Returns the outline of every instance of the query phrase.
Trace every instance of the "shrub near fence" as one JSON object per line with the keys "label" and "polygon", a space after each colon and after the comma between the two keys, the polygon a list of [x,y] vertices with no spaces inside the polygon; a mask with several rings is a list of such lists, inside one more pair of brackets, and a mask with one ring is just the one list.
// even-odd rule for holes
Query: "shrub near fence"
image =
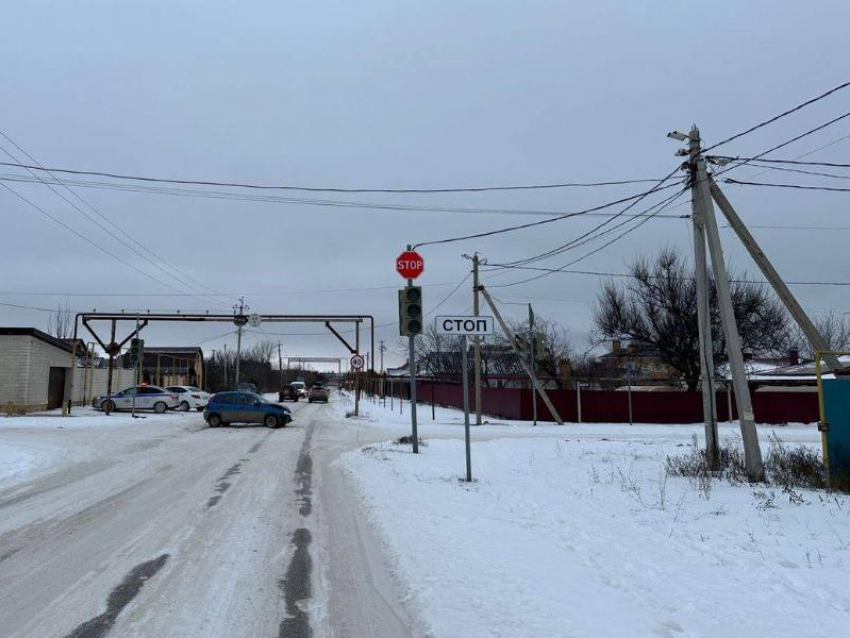
{"label": "shrub near fence", "polygon": [[[679,391],[654,392],[636,391],[632,393],[632,417],[634,422],[651,423],[702,423],[702,393]],[[797,422],[809,423],[818,421],[819,417],[817,394],[796,392],[753,392],[752,401],[756,422],[770,424]],[[625,391],[595,390],[581,390],[581,422],[629,423],[629,393]],[[485,414],[499,418],[518,420],[532,420],[532,390],[512,388],[486,388],[482,389],[482,409]],[[424,403],[434,402],[438,405],[462,408],[461,386],[449,384],[430,384],[417,382],[417,397]],[[576,390],[546,390],[563,420],[573,422],[578,421],[578,399]],[[717,393],[716,399],[718,421],[728,421],[728,397],[726,391]],[[537,397],[538,417],[540,421],[554,421],[543,401]],[[470,387],[470,406],[474,408],[474,393]],[[738,417],[732,394],[733,419]]]}

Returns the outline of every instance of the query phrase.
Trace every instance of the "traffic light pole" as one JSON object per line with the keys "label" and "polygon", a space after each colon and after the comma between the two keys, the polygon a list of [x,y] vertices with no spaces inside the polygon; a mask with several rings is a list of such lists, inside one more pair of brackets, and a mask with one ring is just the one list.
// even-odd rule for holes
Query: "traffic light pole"
{"label": "traffic light pole", "polygon": [[[416,374],[415,347],[415,335],[408,336],[409,342],[410,398],[411,415],[412,437],[412,448],[414,454],[418,454],[418,434],[417,413]],[[413,286],[413,281],[411,278],[408,282],[408,287]]]}

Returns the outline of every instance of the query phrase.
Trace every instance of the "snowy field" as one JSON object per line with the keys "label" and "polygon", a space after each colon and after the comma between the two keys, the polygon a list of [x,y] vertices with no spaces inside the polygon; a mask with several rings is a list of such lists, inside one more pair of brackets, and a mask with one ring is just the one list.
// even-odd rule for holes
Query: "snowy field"
{"label": "snowy field", "polygon": [[[462,483],[465,461],[459,412],[442,409],[431,423],[430,408],[420,407],[420,433],[428,442],[415,457],[408,446],[374,445],[344,455],[340,461],[350,474],[407,590],[407,605],[433,638],[516,636],[527,638],[580,637],[845,636],[850,609],[850,498],[803,490],[788,494],[779,489],[714,481],[709,489],[684,478],[667,477],[663,470],[665,456],[689,452],[702,426],[592,424],[557,427],[502,422],[473,429],[473,484]],[[764,451],[771,433],[788,443],[820,446],[815,425],[759,428]],[[367,401],[362,410],[374,426],[406,433],[409,428],[408,404],[403,415]],[[722,423],[721,437],[736,439],[737,428]]]}

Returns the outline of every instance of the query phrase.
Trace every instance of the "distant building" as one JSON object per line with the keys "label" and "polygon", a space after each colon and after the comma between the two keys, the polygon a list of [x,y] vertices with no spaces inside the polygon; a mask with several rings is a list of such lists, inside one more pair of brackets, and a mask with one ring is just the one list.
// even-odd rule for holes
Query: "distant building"
{"label": "distant building", "polygon": [[[183,385],[203,387],[205,372],[204,356],[203,351],[200,347],[154,347],[145,345],[142,368],[142,377],[144,382],[159,386]],[[122,363],[130,367],[129,354],[125,353],[122,357]]]}
{"label": "distant building", "polygon": [[660,353],[650,346],[632,343],[624,344],[619,340],[613,340],[611,350],[597,358],[600,376],[612,379],[626,379],[630,376],[633,383],[656,384],[662,383],[671,384],[679,384],[681,375],[673,368],[662,360]]}

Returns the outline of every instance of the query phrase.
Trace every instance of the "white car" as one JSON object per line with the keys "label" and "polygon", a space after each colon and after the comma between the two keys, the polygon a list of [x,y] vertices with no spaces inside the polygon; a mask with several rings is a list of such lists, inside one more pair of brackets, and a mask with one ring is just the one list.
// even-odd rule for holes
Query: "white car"
{"label": "white car", "polygon": [[193,386],[168,386],[167,390],[177,395],[179,403],[177,409],[183,411],[188,411],[192,409],[199,411],[203,411],[209,402],[210,394]]}
{"label": "white car", "polygon": [[152,410],[160,414],[179,407],[178,394],[156,386],[142,385],[125,389],[110,396],[101,395],[94,398],[92,404],[95,409],[112,411],[117,410],[131,410],[134,406],[138,410]]}

